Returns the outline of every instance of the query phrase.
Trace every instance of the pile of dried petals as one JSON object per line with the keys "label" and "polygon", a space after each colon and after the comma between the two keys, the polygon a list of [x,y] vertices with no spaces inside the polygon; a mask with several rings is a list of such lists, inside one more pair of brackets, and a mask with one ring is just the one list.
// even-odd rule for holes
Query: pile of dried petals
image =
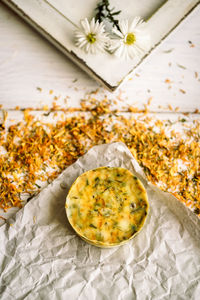
{"label": "pile of dried petals", "polygon": [[[131,113],[121,113],[111,108],[112,102],[106,99],[99,101],[94,99],[81,102],[82,112],[67,115],[65,112],[65,118],[52,123],[38,121],[29,110],[24,110],[24,121],[14,125],[5,126],[5,118],[0,127],[0,148],[1,152],[0,161],[0,206],[4,211],[13,206],[21,207],[24,196],[28,200],[39,191],[41,182],[49,182],[55,178],[67,167],[94,145],[118,141],[125,143],[144,170],[148,179],[162,189],[170,192],[192,209],[200,217],[200,120],[190,121],[190,127],[184,119],[177,120],[175,125],[168,121],[161,121],[144,114],[140,119],[130,112],[138,110],[130,107],[126,109]],[[173,128],[181,123],[181,134]]]}

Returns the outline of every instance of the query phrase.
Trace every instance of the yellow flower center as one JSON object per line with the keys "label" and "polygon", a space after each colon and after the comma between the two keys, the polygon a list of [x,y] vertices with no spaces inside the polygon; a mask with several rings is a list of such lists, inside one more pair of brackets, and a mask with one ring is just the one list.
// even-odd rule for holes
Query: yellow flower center
{"label": "yellow flower center", "polygon": [[95,34],[93,33],[89,33],[86,37],[88,42],[92,44],[95,43],[96,39]]}
{"label": "yellow flower center", "polygon": [[128,33],[125,37],[125,44],[130,45],[134,44],[136,40],[136,38],[134,34],[132,33]]}

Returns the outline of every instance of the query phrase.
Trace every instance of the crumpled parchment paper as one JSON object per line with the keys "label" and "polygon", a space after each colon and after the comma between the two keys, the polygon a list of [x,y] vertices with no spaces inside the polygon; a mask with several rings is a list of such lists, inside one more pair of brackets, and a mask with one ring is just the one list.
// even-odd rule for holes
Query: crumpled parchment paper
{"label": "crumpled parchment paper", "polygon": [[[150,299],[200,299],[200,226],[199,219],[190,211],[173,197],[166,193],[160,191],[147,182],[141,169],[126,146],[122,143],[114,143],[94,147],[86,154],[69,167],[51,184],[32,200],[12,218],[0,227],[0,300],[19,299],[61,299],[78,300],[89,299],[93,300]],[[120,247],[109,249],[102,249],[88,244],[79,238],[71,228],[67,220],[65,210],[65,200],[69,189],[74,180],[85,171],[100,166],[121,166],[130,170],[141,179],[147,190],[150,206],[150,212],[145,225],[141,232],[132,240]]]}

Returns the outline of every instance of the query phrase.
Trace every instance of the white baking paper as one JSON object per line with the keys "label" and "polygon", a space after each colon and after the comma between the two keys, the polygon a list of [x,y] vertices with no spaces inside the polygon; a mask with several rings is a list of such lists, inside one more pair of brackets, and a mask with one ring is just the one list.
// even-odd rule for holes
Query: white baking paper
{"label": "white baking paper", "polygon": [[[89,299],[99,300],[168,299],[200,299],[200,226],[198,218],[175,199],[167,194],[162,192],[148,184],[141,169],[125,145],[121,143],[96,146],[64,171],[57,179],[32,200],[12,218],[0,227],[0,300],[19,299],[58,299],[81,300]],[[67,221],[65,210],[65,201],[69,188],[73,182],[82,172],[99,166],[124,167],[136,174],[142,181],[147,190],[150,206],[150,212],[145,225],[141,232],[132,240],[120,247],[109,249],[102,249],[88,244],[79,238],[71,228]]]}

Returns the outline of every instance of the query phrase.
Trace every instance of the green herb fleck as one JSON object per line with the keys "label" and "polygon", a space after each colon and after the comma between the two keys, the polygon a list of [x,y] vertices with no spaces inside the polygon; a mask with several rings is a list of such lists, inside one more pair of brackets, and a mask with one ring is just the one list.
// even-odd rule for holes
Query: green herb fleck
{"label": "green herb fleck", "polygon": [[89,226],[93,228],[97,229],[97,227],[91,223]]}
{"label": "green herb fleck", "polygon": [[131,229],[133,233],[137,232],[137,226],[133,225],[131,225]]}
{"label": "green herb fleck", "polygon": [[175,49],[171,48],[173,49],[164,50],[163,53],[170,53]]}
{"label": "green herb fleck", "polygon": [[97,177],[95,179],[95,183],[94,187],[97,187],[99,185],[100,179],[101,178]]}
{"label": "green herb fleck", "polygon": [[179,122],[183,122],[182,123],[187,121],[185,120],[187,119],[183,118],[179,120],[181,121]]}
{"label": "green herb fleck", "polygon": [[101,233],[96,233],[96,239],[99,241],[103,241],[103,237],[102,237]]}
{"label": "green herb fleck", "polygon": [[35,186],[39,188],[41,188],[41,186],[36,183],[35,182]]}
{"label": "green herb fleck", "polygon": [[179,68],[186,69],[186,67],[177,63],[177,65]]}

